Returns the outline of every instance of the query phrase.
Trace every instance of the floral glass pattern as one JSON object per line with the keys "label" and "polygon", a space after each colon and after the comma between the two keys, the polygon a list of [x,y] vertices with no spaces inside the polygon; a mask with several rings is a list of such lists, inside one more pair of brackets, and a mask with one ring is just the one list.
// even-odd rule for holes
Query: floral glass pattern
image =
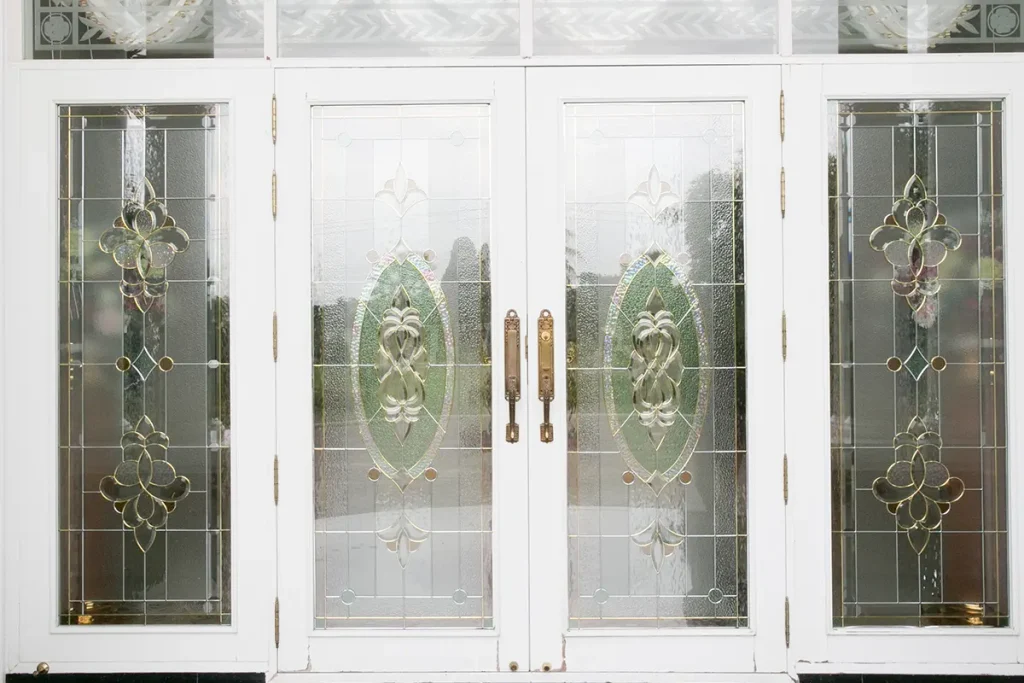
{"label": "floral glass pattern", "polygon": [[833,613],[835,626],[1007,626],[1007,471],[1002,254],[1002,104],[986,101],[830,102],[832,147],[829,155],[832,459],[832,525]]}
{"label": "floral glass pattern", "polygon": [[691,626],[747,626],[743,297],[743,105],[729,102],[566,104],[566,294],[570,628],[667,628]]}
{"label": "floral glass pattern", "polygon": [[492,628],[491,543],[491,413],[489,109],[486,105],[315,106],[311,113],[313,249],[313,412],[316,596],[313,628]]}
{"label": "floral glass pattern", "polygon": [[223,140],[219,132],[227,114],[223,105],[175,105],[60,106],[60,384],[59,453],[60,623],[66,625],[219,625],[231,623],[230,482],[230,424],[228,230],[221,207]]}

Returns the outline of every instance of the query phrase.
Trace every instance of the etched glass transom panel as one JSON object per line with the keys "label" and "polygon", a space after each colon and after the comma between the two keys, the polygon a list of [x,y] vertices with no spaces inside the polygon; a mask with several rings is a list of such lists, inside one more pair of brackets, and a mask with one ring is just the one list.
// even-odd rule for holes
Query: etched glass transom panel
{"label": "etched glass transom panel", "polygon": [[387,57],[400,56],[455,57],[518,55],[520,50],[519,0],[448,0],[426,3],[409,0],[386,0],[360,3],[349,0],[278,0],[278,36],[281,56],[338,56]]}
{"label": "etched glass transom panel", "polygon": [[491,538],[490,125],[487,105],[329,106],[312,109],[312,272],[316,594],[315,627],[492,627]]}
{"label": "etched glass transom panel", "polygon": [[60,106],[59,466],[59,615],[61,624],[230,624],[230,429],[228,236],[223,197],[225,152],[221,132],[227,113],[222,105]]}
{"label": "etched glass transom panel", "polygon": [[1007,504],[1002,187],[1002,102],[996,101],[831,102],[829,155],[831,359],[833,612],[835,626],[1008,625]]}
{"label": "etched glass transom panel", "polygon": [[29,35],[29,56],[35,59],[85,59],[259,57],[263,56],[264,16],[264,0],[23,0]]}
{"label": "etched glass transom panel", "polygon": [[744,114],[741,102],[574,104],[565,106],[566,170],[567,372],[570,628],[621,627],[747,626],[747,591],[745,384],[743,252],[743,162]]}

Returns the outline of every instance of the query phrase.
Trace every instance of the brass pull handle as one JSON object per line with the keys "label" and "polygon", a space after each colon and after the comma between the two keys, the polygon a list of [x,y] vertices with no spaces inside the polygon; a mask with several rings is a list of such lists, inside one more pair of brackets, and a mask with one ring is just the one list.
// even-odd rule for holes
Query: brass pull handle
{"label": "brass pull handle", "polygon": [[541,442],[548,443],[553,442],[553,426],[550,421],[550,405],[554,397],[554,329],[552,313],[545,308],[540,314],[538,320],[538,396],[544,406],[544,418],[540,427]]}
{"label": "brass pull handle", "polygon": [[505,398],[509,406],[509,421],[506,426],[506,441],[510,443],[517,443],[519,439],[519,426],[516,421],[515,407],[521,396],[520,367],[520,320],[515,310],[511,309],[507,312],[504,323],[505,339]]}

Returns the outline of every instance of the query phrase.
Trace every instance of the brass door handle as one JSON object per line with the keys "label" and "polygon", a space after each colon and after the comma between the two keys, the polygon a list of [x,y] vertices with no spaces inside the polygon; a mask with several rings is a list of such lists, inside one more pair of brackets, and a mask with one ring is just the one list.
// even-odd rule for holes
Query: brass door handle
{"label": "brass door handle", "polygon": [[550,421],[550,405],[554,397],[554,329],[552,313],[547,309],[543,309],[540,314],[538,320],[538,398],[543,402],[544,414],[543,422],[540,426],[540,436],[542,442],[549,443],[553,441],[553,426]]}
{"label": "brass door handle", "polygon": [[519,441],[519,426],[516,421],[515,411],[516,403],[520,399],[521,393],[520,370],[520,320],[515,310],[511,309],[507,312],[504,323],[505,341],[505,398],[509,406],[509,421],[506,426],[506,442],[515,443]]}

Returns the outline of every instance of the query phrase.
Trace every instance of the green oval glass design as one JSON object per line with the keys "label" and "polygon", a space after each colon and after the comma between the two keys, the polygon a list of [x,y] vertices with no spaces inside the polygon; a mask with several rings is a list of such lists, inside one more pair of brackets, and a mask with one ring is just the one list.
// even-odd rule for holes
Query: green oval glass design
{"label": "green oval glass design", "polygon": [[612,429],[625,462],[632,472],[657,492],[685,468],[697,444],[706,414],[711,376],[708,345],[698,300],[681,265],[668,254],[655,247],[629,264],[612,297],[606,328],[604,370],[605,401]]}
{"label": "green oval glass design", "polygon": [[453,341],[445,296],[428,264],[418,254],[401,258],[389,253],[378,262],[371,273],[357,306],[350,353],[357,366],[352,376],[356,410],[362,437],[376,466],[403,489],[424,472],[434,459],[444,435],[451,408],[454,380],[454,360]]}

